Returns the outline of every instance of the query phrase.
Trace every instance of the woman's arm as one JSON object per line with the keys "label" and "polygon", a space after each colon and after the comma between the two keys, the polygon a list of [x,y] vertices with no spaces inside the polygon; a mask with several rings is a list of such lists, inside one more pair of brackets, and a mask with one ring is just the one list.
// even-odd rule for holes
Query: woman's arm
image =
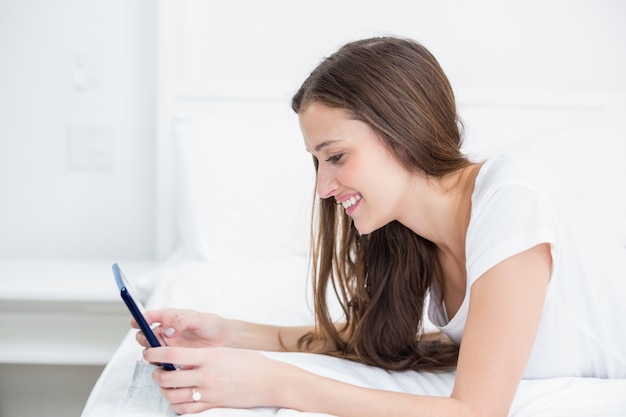
{"label": "woman's arm", "polygon": [[[256,323],[233,319],[227,319],[215,314],[183,309],[164,309],[150,311],[144,314],[149,324],[161,323],[153,329],[156,335],[169,346],[188,347],[203,347],[218,346],[257,350],[274,351],[301,351],[298,343],[301,337],[314,330],[314,325],[296,326],[281,326]],[[136,337],[138,342],[145,347],[150,347],[142,332],[138,332]],[[316,353],[324,352],[323,346],[316,345]],[[139,328],[134,320],[130,322],[133,328]],[[344,326],[340,322],[337,326]]]}
{"label": "woman's arm", "polygon": [[505,260],[488,271],[472,286],[470,308],[461,346],[455,388],[452,396],[459,399],[473,409],[481,411],[482,415],[506,415],[509,409],[531,353],[535,340],[543,308],[551,271],[552,261],[549,244],[545,243],[537,246]]}
{"label": "woman's arm", "polygon": [[[316,340],[312,346],[301,348],[298,344],[301,337],[315,329],[314,325],[306,326],[279,326],[263,324],[234,320],[229,320],[228,328],[229,336],[225,345],[230,347],[271,351],[287,351],[291,352],[306,351],[313,349],[315,353],[322,353],[327,352],[330,348],[331,343],[321,340]],[[344,323],[340,322],[335,324],[339,328],[344,328]]]}
{"label": "woman's arm", "polygon": [[[374,416],[503,417],[507,415],[527,362],[535,339],[550,276],[551,260],[549,245],[542,244],[505,260],[484,274],[471,288],[471,299],[468,318],[461,346],[455,386],[450,397],[430,397],[361,388],[313,374],[289,364],[271,360],[255,352],[238,349],[186,349],[164,348],[148,349],[144,355],[150,361],[188,364],[185,370],[173,372],[156,369],[154,379],[161,385],[163,394],[178,413],[196,412],[215,407],[236,407],[273,406],[334,415],[343,417]],[[260,345],[260,340],[270,341],[277,333],[270,328],[249,328],[238,335],[249,332],[258,336],[239,339],[241,345]],[[191,401],[192,387],[203,396],[199,402]],[[295,330],[288,340],[295,340],[300,331]],[[256,337],[267,332],[267,337]]]}
{"label": "woman's arm", "polygon": [[306,333],[313,330],[313,326],[298,326],[288,327],[254,323],[237,320],[229,320],[227,326],[227,334],[224,345],[236,348],[272,351],[299,351],[298,344],[298,340]]}
{"label": "woman's arm", "polygon": [[[218,346],[257,350],[276,351],[298,351],[298,340],[306,333],[312,330],[314,326],[301,326],[285,327],[255,323],[231,319],[227,319],[215,314],[183,309],[164,309],[148,311],[145,316],[149,324],[160,323],[154,330],[155,334],[169,346],[202,348]],[[145,347],[150,347],[141,331],[137,332],[137,341]],[[132,327],[139,328],[134,319],[131,323]]]}

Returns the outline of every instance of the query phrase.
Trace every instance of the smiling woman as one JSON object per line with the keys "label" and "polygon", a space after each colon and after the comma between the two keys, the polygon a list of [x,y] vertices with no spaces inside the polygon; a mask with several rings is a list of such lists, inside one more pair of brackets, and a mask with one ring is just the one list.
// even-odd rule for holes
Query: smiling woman
{"label": "smiling woman", "polygon": [[[157,368],[153,377],[176,413],[194,412],[221,406],[237,407],[272,406],[343,416],[415,415],[415,409],[426,415],[500,416],[508,414],[522,378],[587,377],[626,378],[626,362],[622,323],[612,320],[625,314],[622,304],[599,302],[623,291],[623,261],[610,266],[584,250],[586,235],[576,236],[565,207],[557,197],[549,173],[536,161],[523,155],[501,154],[473,161],[462,152],[462,130],[450,84],[434,56],[414,40],[396,37],[375,37],[347,43],[313,70],[292,99],[292,108],[298,115],[305,146],[314,158],[317,198],[314,203],[312,256],[315,326],[277,326],[225,319],[218,315],[184,310],[167,309],[149,312],[147,320],[162,323],[156,330],[167,342],[168,347],[148,349],[144,358],[153,363],[184,363],[184,371],[169,373]],[[441,372],[456,370],[454,385],[449,395],[399,394],[331,379],[248,350],[313,352],[393,371]],[[334,292],[343,314],[340,321],[331,313]],[[595,248],[611,252],[609,242],[595,241]],[[427,314],[438,331],[428,332],[425,323]],[[190,392],[199,392],[202,400],[192,401]],[[146,347],[146,340],[140,333],[137,340]],[[273,385],[263,383],[271,375]]]}

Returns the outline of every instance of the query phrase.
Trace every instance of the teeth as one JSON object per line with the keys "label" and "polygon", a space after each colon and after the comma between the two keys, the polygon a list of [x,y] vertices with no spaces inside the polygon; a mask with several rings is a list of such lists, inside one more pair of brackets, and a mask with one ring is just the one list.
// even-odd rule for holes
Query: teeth
{"label": "teeth", "polygon": [[347,209],[353,205],[358,201],[361,200],[361,195],[356,195],[358,196],[354,196],[349,199],[342,202],[344,209]]}

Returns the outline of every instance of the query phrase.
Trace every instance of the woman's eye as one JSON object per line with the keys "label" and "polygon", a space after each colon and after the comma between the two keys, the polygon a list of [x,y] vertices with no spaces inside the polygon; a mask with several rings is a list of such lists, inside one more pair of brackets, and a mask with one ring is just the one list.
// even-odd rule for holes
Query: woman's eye
{"label": "woman's eye", "polygon": [[338,155],[333,155],[328,157],[328,159],[326,159],[326,162],[337,163],[340,161],[344,154],[336,154]]}

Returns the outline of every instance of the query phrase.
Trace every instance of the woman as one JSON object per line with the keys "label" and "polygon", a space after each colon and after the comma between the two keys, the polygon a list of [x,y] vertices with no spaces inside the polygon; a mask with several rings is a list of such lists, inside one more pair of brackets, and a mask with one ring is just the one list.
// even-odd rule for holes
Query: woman
{"label": "woman", "polygon": [[[275,406],[342,416],[506,416],[521,378],[567,376],[626,377],[626,346],[615,317],[624,317],[624,308],[602,300],[618,288],[618,273],[597,275],[604,281],[594,283],[551,197],[553,191],[537,167],[511,155],[472,163],[461,151],[461,135],[452,88],[435,58],[422,45],[410,40],[386,37],[350,42],[320,64],[305,81],[291,103],[299,118],[306,148],[312,154],[317,175],[317,229],[312,250],[315,293],[316,327],[286,328],[229,320],[210,314],[180,310],[157,310],[147,314],[148,321],[162,323],[157,331],[170,346],[146,350],[144,356],[149,362],[183,364],[183,371],[169,372],[157,368],[153,377],[176,413],[189,413],[216,407]],[[246,349],[318,352],[394,370],[438,371],[457,367],[454,389],[448,399],[365,389],[321,377]],[[328,312],[326,293],[331,286],[343,304],[346,322],[334,324]],[[423,329],[426,295],[430,295],[429,316],[442,332],[428,335]],[[138,342],[147,346],[141,333]],[[593,327],[601,319],[604,326]]]}

